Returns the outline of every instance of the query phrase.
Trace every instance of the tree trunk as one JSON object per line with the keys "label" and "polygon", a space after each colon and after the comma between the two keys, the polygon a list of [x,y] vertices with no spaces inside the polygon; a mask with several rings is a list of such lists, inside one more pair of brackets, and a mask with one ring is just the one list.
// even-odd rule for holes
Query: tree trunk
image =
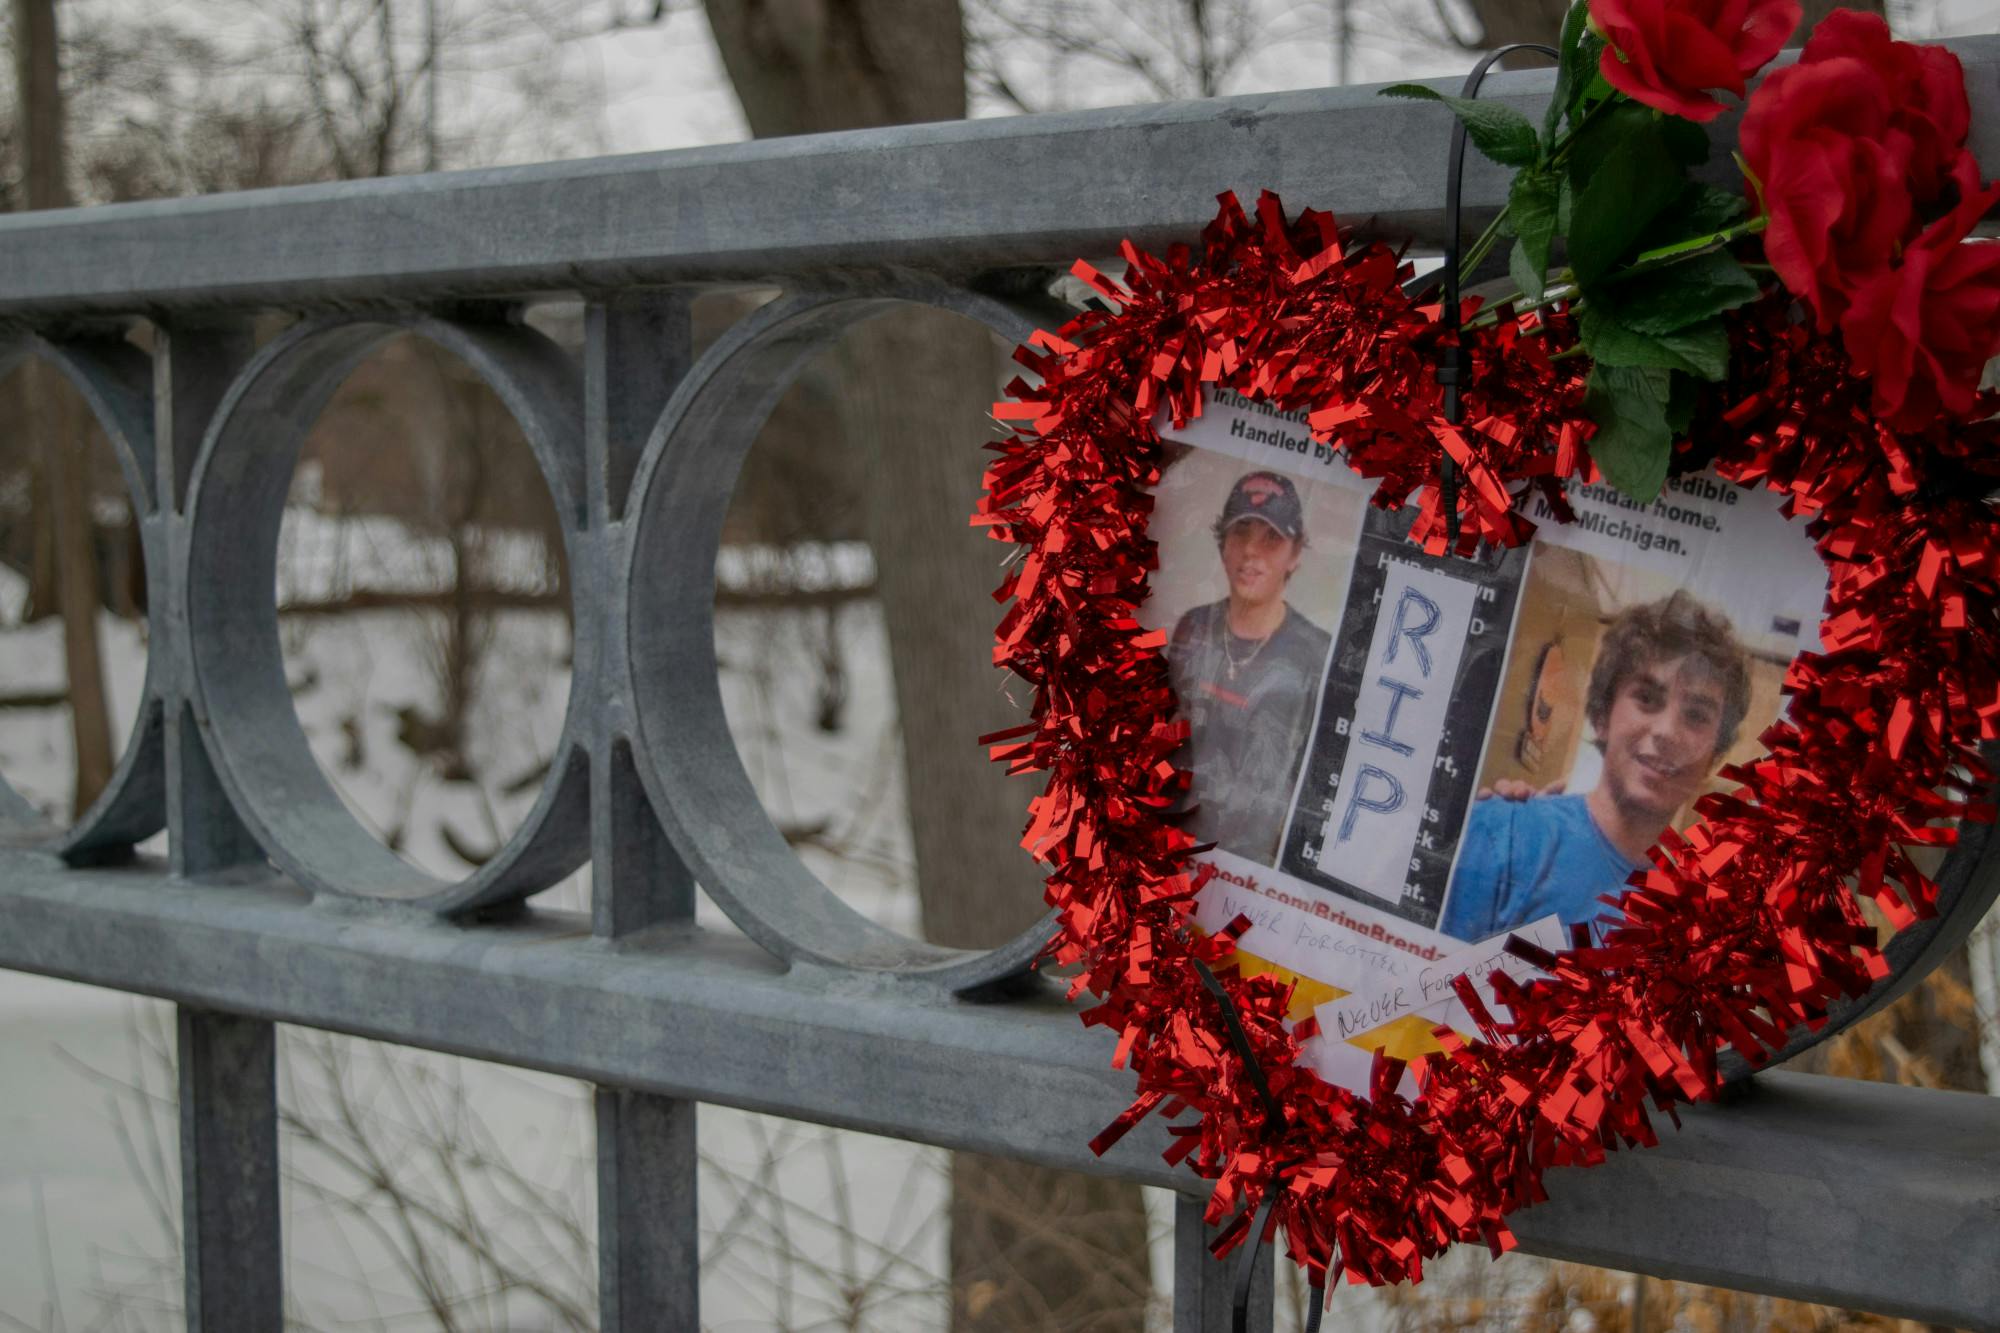
{"label": "tree trunk", "polygon": [[[113,751],[97,626],[100,597],[91,502],[91,472],[71,394],[48,365],[33,361],[27,368],[27,429],[40,444],[43,475],[53,523],[57,602],[63,618],[65,658],[75,754],[74,813],[85,811],[108,783],[113,769]],[[13,0],[19,126],[21,130],[25,206],[30,209],[59,208],[71,203],[65,177],[65,147],[55,0]]]}
{"label": "tree trunk", "polygon": [[[866,511],[889,636],[925,932],[938,943],[971,948],[996,945],[1032,922],[1040,911],[1039,875],[1019,843],[1029,789],[988,762],[975,737],[1020,719],[989,667],[1001,552],[969,529],[1001,366],[988,332],[941,312],[910,308],[872,321],[846,338],[836,357],[841,387],[835,412],[849,447],[865,465]],[[955,1330],[1141,1330],[1150,1288],[1143,1201],[1138,1187],[961,1153],[954,1161],[951,1252]],[[741,0],[707,7],[717,43],[753,133],[765,137],[964,117],[966,110],[963,37],[958,7],[933,0]]]}

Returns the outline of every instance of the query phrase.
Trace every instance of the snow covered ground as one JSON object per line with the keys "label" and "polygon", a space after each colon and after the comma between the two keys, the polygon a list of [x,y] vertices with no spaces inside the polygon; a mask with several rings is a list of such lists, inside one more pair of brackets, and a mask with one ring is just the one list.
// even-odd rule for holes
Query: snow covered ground
{"label": "snow covered ground", "polygon": [[[67,823],[75,769],[68,715],[64,709],[0,709],[0,776],[50,818]],[[51,618],[26,627],[20,625],[21,610],[27,598],[27,582],[9,567],[0,564],[0,697],[63,691],[66,685],[61,620]],[[117,745],[122,746],[136,717],[142,697],[146,658],[145,627],[106,613],[99,620],[107,696]]]}

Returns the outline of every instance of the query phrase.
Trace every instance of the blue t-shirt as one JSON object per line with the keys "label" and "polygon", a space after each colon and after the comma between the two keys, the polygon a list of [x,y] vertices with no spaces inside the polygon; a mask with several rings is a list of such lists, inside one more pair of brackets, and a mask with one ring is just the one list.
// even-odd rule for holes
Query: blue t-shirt
{"label": "blue t-shirt", "polygon": [[1466,826],[1439,930],[1455,938],[1478,941],[1555,913],[1565,926],[1593,920],[1609,911],[1599,896],[1618,893],[1641,863],[1629,862],[1595,825],[1584,796],[1564,794],[1515,801],[1493,796],[1476,802]]}

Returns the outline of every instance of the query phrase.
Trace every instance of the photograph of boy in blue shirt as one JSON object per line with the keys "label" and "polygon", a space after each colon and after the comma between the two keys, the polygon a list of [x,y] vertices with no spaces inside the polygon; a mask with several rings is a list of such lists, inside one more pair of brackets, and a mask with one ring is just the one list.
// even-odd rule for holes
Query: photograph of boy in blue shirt
{"label": "photograph of boy in blue shirt", "polygon": [[1749,662],[1728,621],[1682,591],[1664,599],[1627,608],[1607,628],[1591,671],[1584,709],[1603,759],[1599,782],[1587,793],[1526,795],[1520,784],[1502,784],[1476,801],[1466,824],[1440,930],[1456,938],[1477,941],[1555,913],[1565,925],[1592,921],[1610,910],[1599,897],[1616,894],[1681,808],[1694,798],[1737,736],[1749,706]]}

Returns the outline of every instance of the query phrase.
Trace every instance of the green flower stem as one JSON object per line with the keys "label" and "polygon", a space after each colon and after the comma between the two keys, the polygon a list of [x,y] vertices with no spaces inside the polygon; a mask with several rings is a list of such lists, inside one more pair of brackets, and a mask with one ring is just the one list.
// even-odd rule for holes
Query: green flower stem
{"label": "green flower stem", "polygon": [[1551,169],[1564,165],[1577,136],[1595,119],[1608,108],[1629,100],[1622,93],[1613,93],[1594,104],[1587,110],[1582,118],[1574,122],[1569,131],[1560,137],[1552,149],[1548,165]]}
{"label": "green flower stem", "polygon": [[[1642,252],[1630,265],[1608,276],[1607,282],[1612,283],[1670,266],[1764,231],[1768,225],[1768,217],[1760,216],[1719,231]],[[1516,292],[1498,301],[1466,324],[1468,330],[1490,327],[1500,321],[1502,311],[1510,309],[1512,318],[1565,301],[1574,301],[1580,294],[1567,268],[1539,301],[1525,302],[1525,293]],[[1748,263],[1743,266],[1748,270],[1771,272],[1769,264]],[[1578,349],[1568,349],[1557,357],[1568,355]]]}
{"label": "green flower stem", "polygon": [[1468,330],[1483,328],[1499,323],[1502,310],[1511,309],[1510,319],[1575,298],[1579,290],[1567,280],[1568,271],[1564,270],[1563,279],[1548,286],[1542,299],[1530,302],[1525,300],[1525,293],[1517,292],[1493,304],[1466,324]]}
{"label": "green flower stem", "polygon": [[[1459,269],[1461,283],[1465,282],[1492,251],[1499,240],[1509,215],[1509,206],[1504,205],[1461,259]],[[1615,94],[1594,104],[1560,136],[1550,150],[1547,167],[1553,171],[1565,163],[1577,137],[1606,108],[1624,100],[1623,94]]]}
{"label": "green flower stem", "polygon": [[1767,228],[1769,220],[1767,215],[1761,215],[1725,229],[1642,252],[1630,264],[1612,276],[1614,281],[1656,270],[1687,259],[1719,249],[1749,236],[1759,234]]}
{"label": "green flower stem", "polygon": [[1509,215],[1509,207],[1504,205],[1468,251],[1461,258],[1459,269],[1461,283],[1465,282],[1491,252],[1498,240]]}

